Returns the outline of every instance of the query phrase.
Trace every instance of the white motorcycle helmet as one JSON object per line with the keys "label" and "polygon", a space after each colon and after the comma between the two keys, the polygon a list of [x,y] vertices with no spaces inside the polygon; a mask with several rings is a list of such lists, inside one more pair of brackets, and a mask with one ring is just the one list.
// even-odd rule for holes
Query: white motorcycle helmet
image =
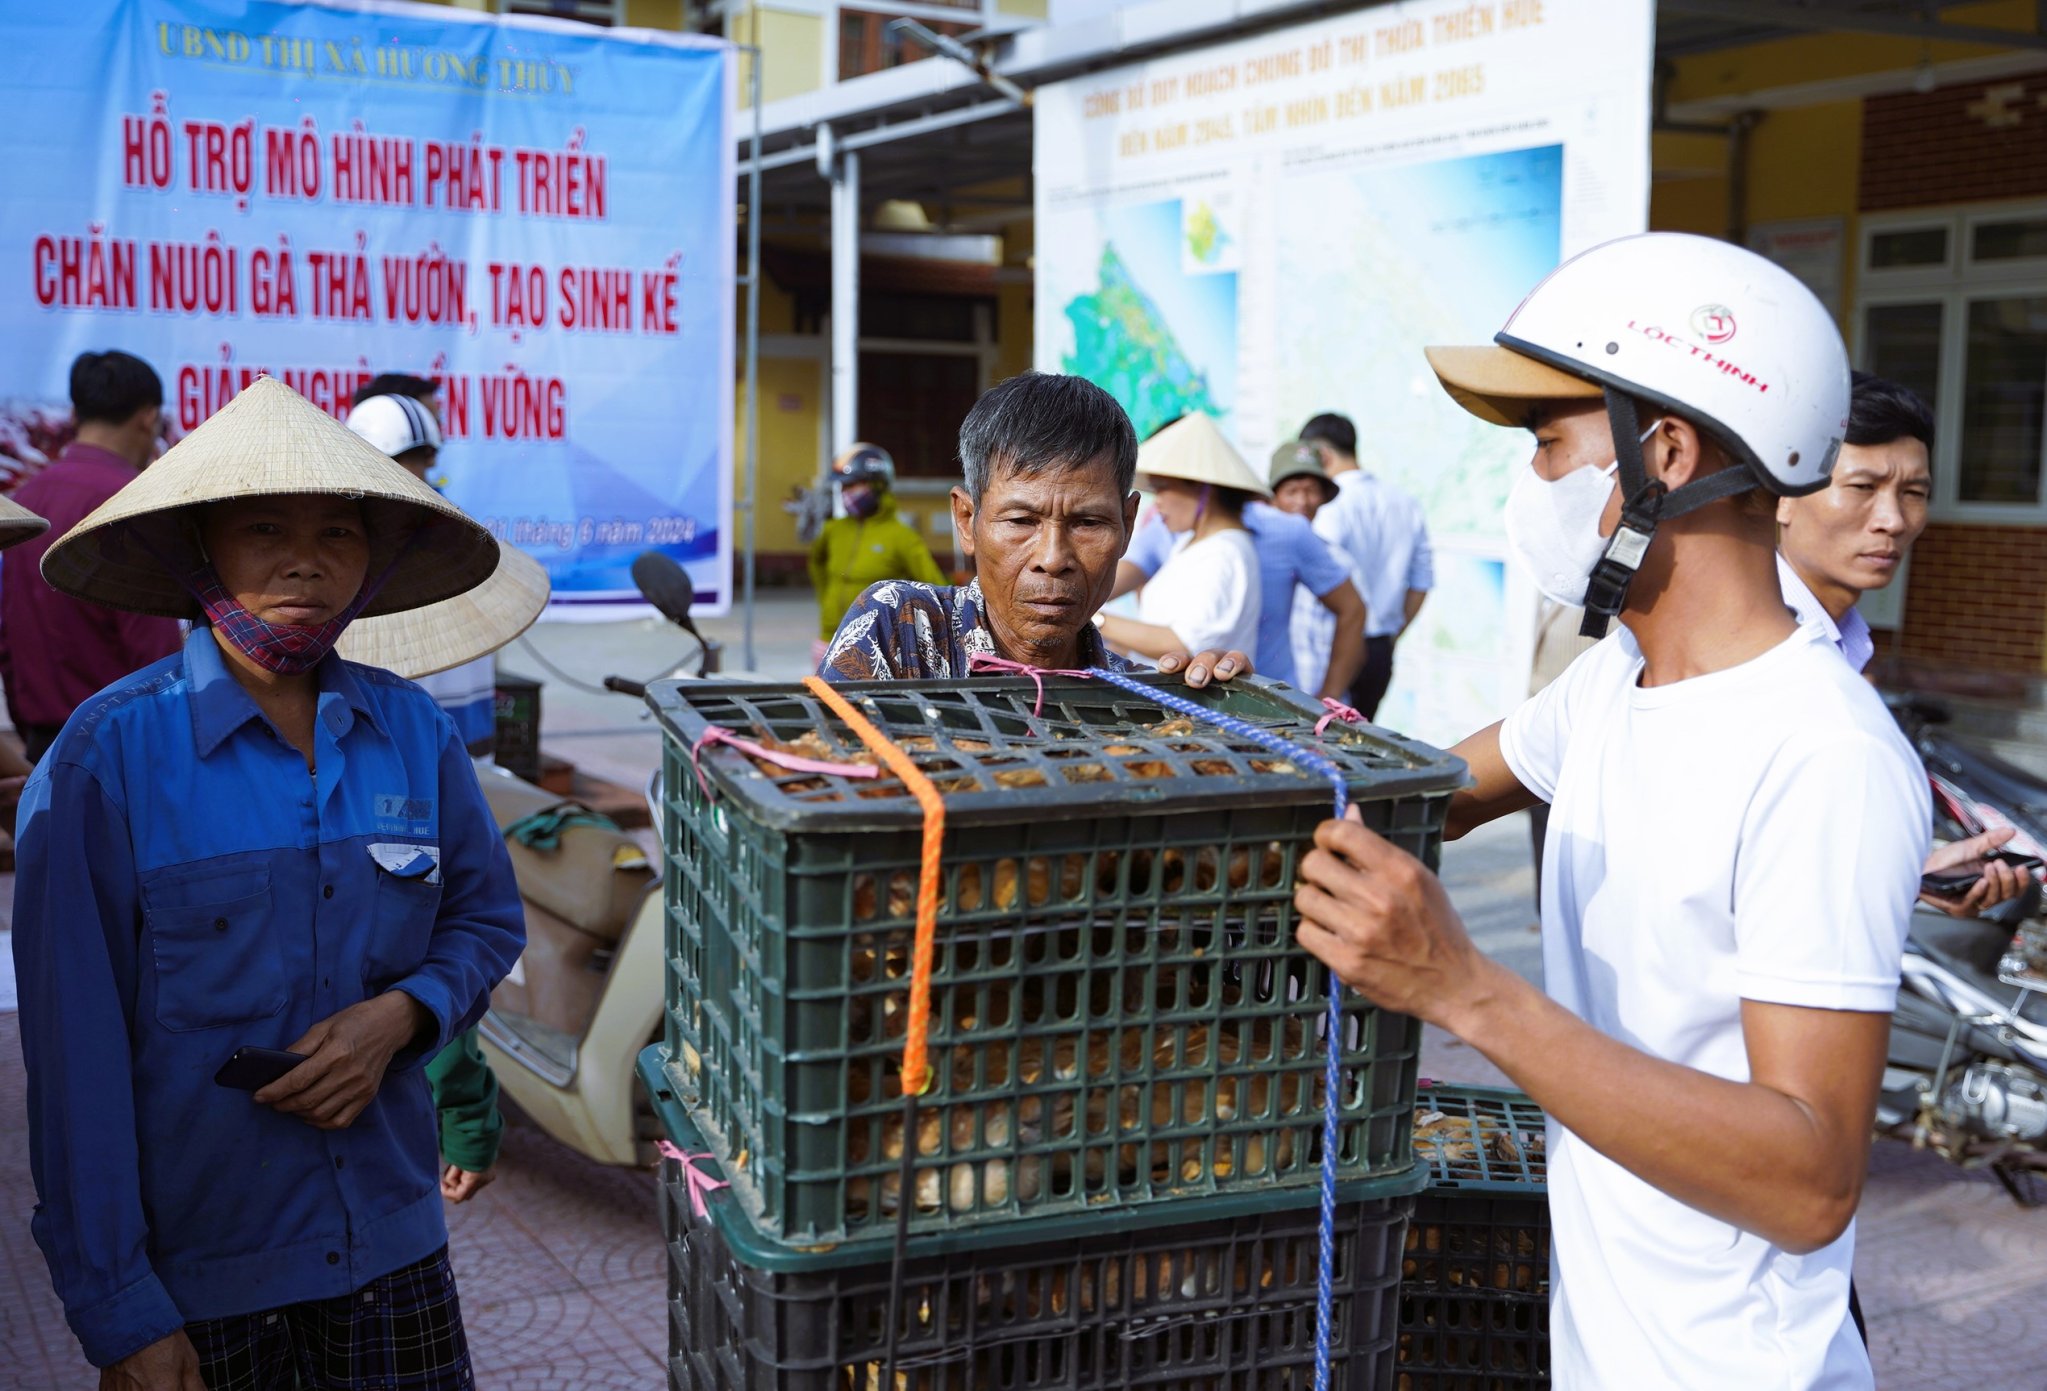
{"label": "white motorcycle helmet", "polygon": [[381,395],[362,400],[353,407],[345,421],[347,428],[393,459],[418,448],[441,449],[444,442],[439,424],[429,406],[413,398],[400,395]]}
{"label": "white motorcycle helmet", "polygon": [[1831,315],[1795,276],[1759,255],[1724,241],[1687,234],[1652,233],[1621,238],[1590,249],[1559,266],[1518,307],[1489,347],[1429,347],[1426,357],[1449,394],[1473,414],[1498,425],[1523,426],[1535,402],[1605,397],[1614,440],[1638,439],[1637,399],[1682,416],[1708,432],[1739,464],[1669,491],[1646,475],[1640,450],[1617,449],[1624,515],[1588,586],[1586,633],[1600,636],[1620,606],[1659,522],[1758,486],[1787,497],[1824,489],[1845,432],[1851,398],[1847,353]]}

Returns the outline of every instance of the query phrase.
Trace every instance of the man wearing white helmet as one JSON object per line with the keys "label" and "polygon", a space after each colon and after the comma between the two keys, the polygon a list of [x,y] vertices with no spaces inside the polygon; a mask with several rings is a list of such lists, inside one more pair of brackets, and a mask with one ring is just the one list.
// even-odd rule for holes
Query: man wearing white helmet
{"label": "man wearing white helmet", "polygon": [[[427,401],[395,391],[359,398],[346,419],[347,427],[422,480],[439,489],[439,482],[430,476],[444,441],[438,418]],[[455,721],[458,732],[473,757],[491,758],[495,744],[495,666],[493,657],[484,656],[445,671],[418,678],[418,682]]]}
{"label": "man wearing white helmet", "polygon": [[1849,1313],[1853,1231],[1903,943],[1931,825],[1926,778],[1873,690],[1786,609],[1775,566],[1774,501],[1824,488],[1848,415],[1850,373],[1829,315],[1788,273],[1742,249],[1704,238],[1652,234],[1604,244],[1559,267],[1517,310],[1491,347],[1429,351],[1449,394],[1484,420],[1532,429],[1537,449],[1506,504],[1508,539],[1551,599],[1588,608],[1587,628],[1623,627],[1507,719],[1460,745],[1476,782],[1452,804],[1450,836],[1543,799],[1553,805],[1542,880],[1545,995],[1476,950],[1433,874],[1356,823],[1326,823],[1297,894],[1300,942],[1375,1001],[1445,1026],[1493,1060],[1550,1113],[1548,1172],[1554,1233],[1553,1374],[1559,1388],[1870,1388],[1873,1372]]}

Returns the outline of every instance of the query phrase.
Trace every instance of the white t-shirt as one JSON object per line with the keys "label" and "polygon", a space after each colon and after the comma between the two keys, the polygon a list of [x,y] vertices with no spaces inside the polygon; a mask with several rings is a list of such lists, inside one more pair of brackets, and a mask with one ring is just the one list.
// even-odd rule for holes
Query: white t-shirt
{"label": "white t-shirt", "polygon": [[1231,528],[1198,540],[1188,532],[1139,594],[1139,620],[1168,628],[1180,639],[1189,653],[1236,650],[1249,654],[1256,650],[1262,597],[1258,558],[1249,532]]}
{"label": "white t-shirt", "polygon": [[[1804,627],[1777,647],[1737,667],[1661,687],[1640,687],[1641,652],[1625,628],[1597,645],[1506,721],[1499,740],[1508,765],[1524,786],[1552,803],[1541,883],[1545,982],[1551,996],[1604,1033],[1660,1058],[1736,1081],[1749,1079],[1740,1014],[1743,999],[1825,1009],[1888,1012],[1895,1003],[1901,950],[1931,832],[1927,778],[1878,697],[1818,632]],[[1551,1122],[1547,1173],[1553,1226],[1553,1379],[1560,1391],[1727,1388],[1755,1391],[1868,1391],[1872,1368],[1847,1312],[1854,1228],[1817,1253],[1794,1255],[1659,1191]]]}
{"label": "white t-shirt", "polygon": [[419,678],[417,682],[451,716],[465,745],[475,745],[491,737],[495,729],[495,660],[493,656],[484,656],[447,670]]}

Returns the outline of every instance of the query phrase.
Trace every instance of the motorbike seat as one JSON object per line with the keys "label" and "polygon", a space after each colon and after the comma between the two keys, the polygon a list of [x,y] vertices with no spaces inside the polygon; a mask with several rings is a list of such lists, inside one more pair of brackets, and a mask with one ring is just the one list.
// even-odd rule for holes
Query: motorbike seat
{"label": "motorbike seat", "polygon": [[1955,778],[1981,799],[2015,811],[2040,813],[2047,810],[2047,783],[1995,755],[1938,735],[1927,735],[1922,738],[1921,751],[1935,770]]}
{"label": "motorbike seat", "polygon": [[[542,848],[511,836],[506,842],[522,897],[572,927],[605,943],[617,943],[657,876],[642,847],[626,833],[585,814],[561,816],[542,840],[552,842],[552,848]],[[481,778],[486,800],[501,831],[562,808],[565,799],[499,769]]]}
{"label": "motorbike seat", "polygon": [[1936,962],[1993,994],[2000,992],[1995,980],[1999,962],[2010,939],[2010,929],[1979,919],[1957,919],[1935,912],[1923,911],[1913,914],[1910,927],[1910,939]]}

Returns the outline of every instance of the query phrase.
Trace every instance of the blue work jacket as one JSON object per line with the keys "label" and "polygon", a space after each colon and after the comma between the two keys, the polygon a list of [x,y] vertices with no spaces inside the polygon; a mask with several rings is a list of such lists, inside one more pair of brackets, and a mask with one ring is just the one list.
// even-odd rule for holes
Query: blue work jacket
{"label": "blue work jacket", "polygon": [[[435,1112],[422,1065],[482,1014],[489,993],[523,950],[524,919],[510,863],[461,740],[429,695],[393,674],[330,657],[319,666],[314,775],[237,682],[208,628],[197,628],[179,653],[114,684],[78,709],[31,778],[20,805],[13,928],[37,1209],[31,1226],[87,1359],[103,1367],[194,1321],[346,1294],[445,1244]],[[436,1036],[400,1053],[376,1098],[346,1130],[324,1132],[212,1080],[238,1047],[287,1048],[315,1023],[391,988],[407,992],[433,1015]]]}

